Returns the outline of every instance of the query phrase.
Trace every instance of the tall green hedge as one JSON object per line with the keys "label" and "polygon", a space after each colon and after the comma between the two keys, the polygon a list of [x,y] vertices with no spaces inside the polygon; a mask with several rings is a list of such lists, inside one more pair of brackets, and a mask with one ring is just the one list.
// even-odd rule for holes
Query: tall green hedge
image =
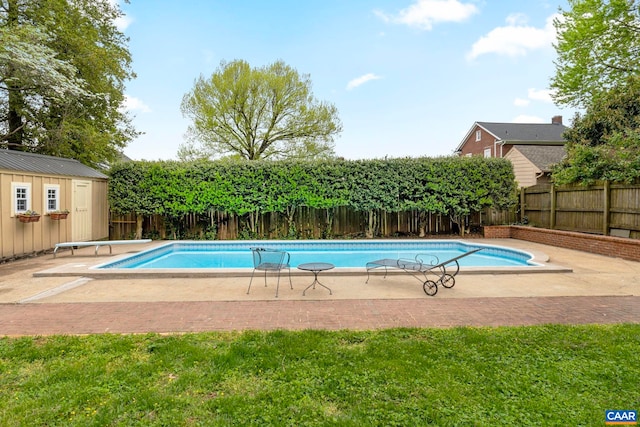
{"label": "tall green hedge", "polygon": [[357,211],[381,211],[395,212],[413,210],[450,215],[455,218],[476,212],[487,206],[506,208],[515,202],[515,182],[511,164],[503,159],[472,157],[443,157],[439,158],[405,158],[382,160],[263,161],[221,161],[188,163],[171,161],[119,163],[111,169],[109,198],[112,211],[117,214],[162,215],[168,218],[178,218],[190,213],[201,214],[215,210],[237,215],[260,214],[276,212],[291,216],[297,207],[305,206],[320,209],[347,206]]}

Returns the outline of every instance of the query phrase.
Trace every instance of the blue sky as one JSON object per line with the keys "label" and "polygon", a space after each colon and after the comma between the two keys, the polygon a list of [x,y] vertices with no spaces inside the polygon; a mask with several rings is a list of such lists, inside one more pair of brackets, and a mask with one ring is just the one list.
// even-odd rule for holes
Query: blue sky
{"label": "blue sky", "polygon": [[244,59],[256,68],[280,59],[312,79],[315,98],[335,104],[338,109],[344,130],[335,140],[335,153],[348,159],[417,156],[435,157],[451,154],[475,121],[546,123],[555,115],[563,115],[566,126],[570,123],[575,111],[556,107],[550,99],[548,87],[554,72],[555,32],[551,22],[560,7],[567,10],[566,1],[384,0],[131,0],[130,4],[120,3],[126,15],[118,24],[130,40],[129,46],[137,78],[127,83],[127,107],[133,116],[135,128],[144,133],[125,149],[125,154],[136,160],[174,159],[190,121],[179,112],[183,95],[191,90],[198,75],[209,77],[223,60]]}

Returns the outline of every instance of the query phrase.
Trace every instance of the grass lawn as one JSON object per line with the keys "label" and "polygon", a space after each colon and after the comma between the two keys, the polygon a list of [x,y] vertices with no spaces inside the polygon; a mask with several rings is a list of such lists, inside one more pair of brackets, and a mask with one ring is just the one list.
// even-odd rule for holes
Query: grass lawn
{"label": "grass lawn", "polygon": [[0,426],[207,425],[278,425],[411,426],[415,425],[542,426],[602,426],[606,409],[640,409],[640,325],[580,326],[551,326],[531,327],[427,329],[396,329],[377,331],[331,331],[208,333],[177,335],[107,335],[0,338]]}

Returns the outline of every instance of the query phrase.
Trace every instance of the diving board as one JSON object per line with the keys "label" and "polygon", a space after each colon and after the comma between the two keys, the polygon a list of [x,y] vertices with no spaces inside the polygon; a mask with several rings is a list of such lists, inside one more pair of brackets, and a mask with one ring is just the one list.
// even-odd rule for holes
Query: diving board
{"label": "diving board", "polygon": [[74,242],[69,242],[59,243],[55,244],[55,247],[53,253],[55,259],[57,252],[60,248],[71,248],[71,254],[74,255],[74,249],[79,249],[77,248],[84,247],[95,246],[95,256],[97,256],[99,248],[103,246],[108,246],[109,248],[110,254],[112,254],[112,245],[137,244],[148,243],[152,241],[151,239],[139,239],[135,240],[116,240],[96,241]]}

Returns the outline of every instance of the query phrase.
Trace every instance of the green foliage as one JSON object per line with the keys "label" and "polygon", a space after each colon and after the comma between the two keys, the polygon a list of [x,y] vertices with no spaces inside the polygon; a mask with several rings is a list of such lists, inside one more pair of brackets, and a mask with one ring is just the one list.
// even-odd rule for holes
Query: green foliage
{"label": "green foliage", "polygon": [[585,108],[595,99],[629,77],[638,75],[640,60],[640,18],[638,0],[569,0],[569,10],[561,12],[561,17],[554,21],[558,33],[556,73],[551,82],[551,88],[555,91],[554,98],[557,103],[581,108]]}
{"label": "green foliage", "polygon": [[2,0],[0,5],[0,146],[12,149],[22,149],[44,154],[71,157],[93,167],[101,167],[106,163],[116,160],[120,151],[136,134],[126,113],[121,109],[124,99],[124,83],[135,75],[130,69],[131,59],[127,47],[127,39],[115,26],[114,21],[122,12],[108,0]]}
{"label": "green foliage", "polygon": [[131,162],[118,164],[112,168],[109,195],[111,209],[118,214],[134,213],[144,215],[159,214],[171,218],[179,218],[187,214],[203,214],[215,210],[241,216],[256,213],[279,213],[291,218],[296,209],[303,206],[330,211],[334,207],[347,206],[359,212],[371,212],[377,210],[392,212],[415,210],[460,216],[464,216],[488,206],[504,208],[514,204],[515,184],[511,163],[503,159],[486,159],[478,157],[446,158],[410,158],[383,160],[251,161],[147,162]]}
{"label": "green foliage", "polygon": [[611,136],[617,132],[635,131],[640,128],[640,76],[635,76],[622,81],[615,87],[593,100],[583,115],[577,114],[573,121],[572,126],[564,134],[567,142],[592,146],[606,144]]}
{"label": "green foliage", "polygon": [[567,148],[567,159],[554,169],[553,178],[554,182],[558,184],[564,184],[579,183],[585,185],[589,185],[599,181],[606,181],[630,183],[640,178],[640,130],[625,132],[616,132],[607,138],[607,143],[596,146],[591,146],[584,144],[570,144]]}
{"label": "green foliage", "polygon": [[496,328],[397,329],[374,331],[286,331],[165,335],[106,335],[0,338],[0,423],[4,426],[35,425],[85,426],[90,425],[271,425],[286,426],[339,425],[351,426],[378,425],[392,426],[439,425],[523,426],[532,425],[603,425],[604,411],[611,408],[636,409],[640,400],[640,325],[633,325],[547,326]]}
{"label": "green foliage", "polygon": [[187,144],[180,147],[178,155],[183,160],[232,157],[252,160],[294,158],[325,158],[333,156],[333,137],[342,130],[336,106],[315,100],[311,90],[311,81],[308,75],[301,75],[293,68],[280,61],[261,68],[252,68],[246,61],[236,60],[228,63],[223,61],[213,75],[208,80],[201,76],[195,81],[194,88],[183,97],[181,108],[184,115],[191,118],[193,122],[189,129],[190,140]]}
{"label": "green foliage", "polygon": [[577,114],[570,129],[565,132],[567,143],[567,158],[554,169],[553,178],[556,183],[561,184],[577,183],[590,184],[599,180],[606,180],[616,182],[631,182],[640,176],[640,77],[632,77],[594,100],[584,115]]}

